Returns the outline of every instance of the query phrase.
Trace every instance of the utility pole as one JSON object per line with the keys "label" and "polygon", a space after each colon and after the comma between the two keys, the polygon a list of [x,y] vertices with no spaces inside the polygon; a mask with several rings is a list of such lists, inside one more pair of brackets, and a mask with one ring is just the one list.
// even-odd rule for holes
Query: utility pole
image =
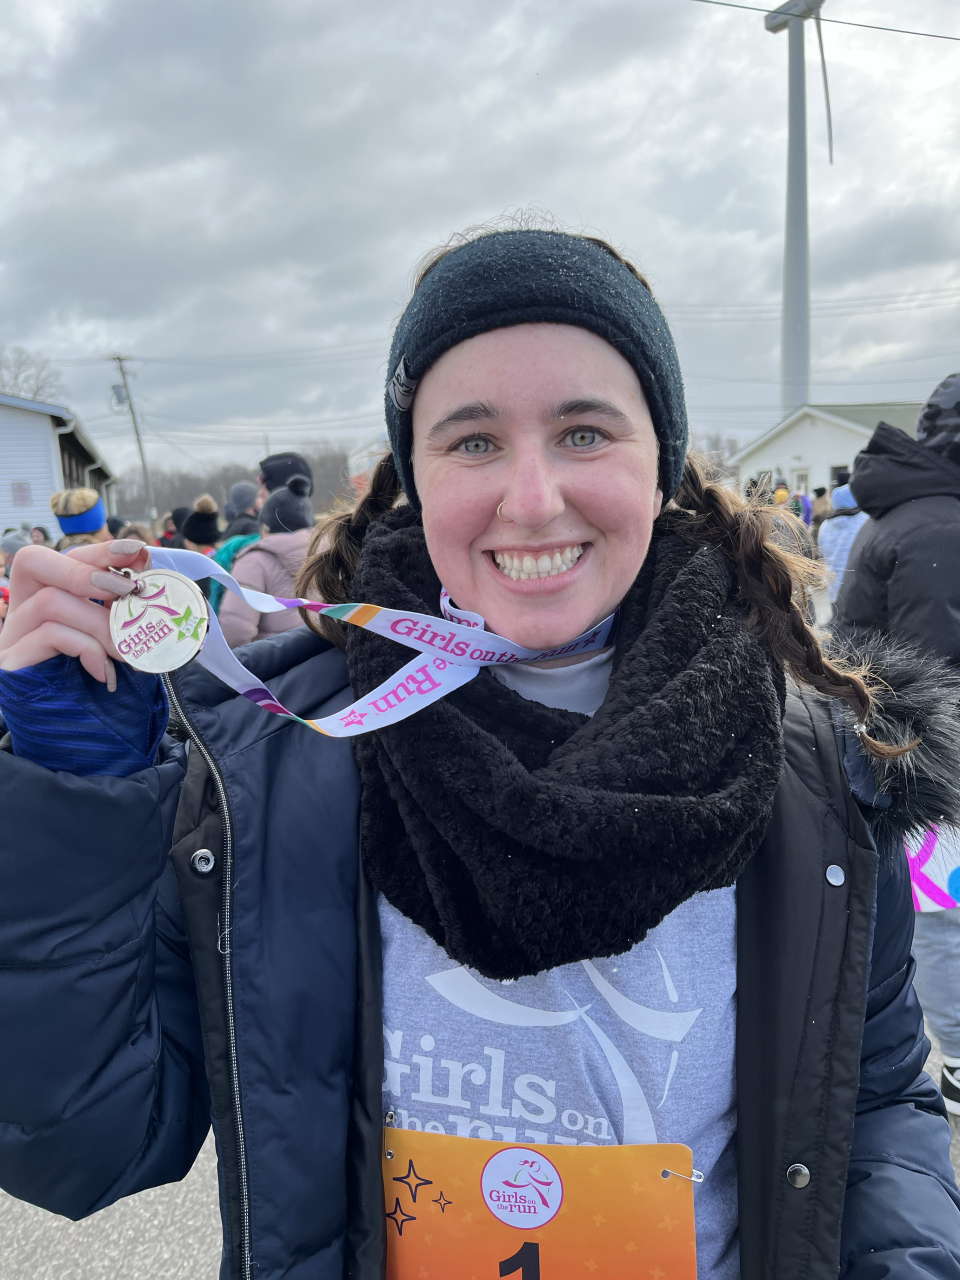
{"label": "utility pole", "polygon": [[158,512],[155,504],[151,479],[138,419],[129,386],[126,362],[127,357],[118,354],[110,358],[116,363],[120,376],[125,399],[130,415],[137,443],[141,463],[151,531],[156,536],[156,523]]}
{"label": "utility pole", "polygon": [[781,391],[782,409],[785,414],[809,402],[810,362],[810,304],[805,71],[805,21],[818,13],[823,0],[789,0],[778,9],[766,15],[765,24],[769,32],[788,31],[789,113],[786,212],[781,333]]}

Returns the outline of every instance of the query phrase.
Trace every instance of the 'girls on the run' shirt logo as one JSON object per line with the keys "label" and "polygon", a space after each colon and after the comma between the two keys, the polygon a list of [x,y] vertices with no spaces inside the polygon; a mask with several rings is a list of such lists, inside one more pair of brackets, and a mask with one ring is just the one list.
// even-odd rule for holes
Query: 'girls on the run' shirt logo
{"label": "'girls on the run' shirt logo", "polygon": [[563,1199],[563,1185],[559,1173],[549,1159],[541,1153],[525,1148],[509,1148],[498,1152],[488,1160],[481,1174],[481,1189],[484,1202],[497,1219],[509,1226],[526,1230],[541,1227],[550,1221],[560,1209]]}

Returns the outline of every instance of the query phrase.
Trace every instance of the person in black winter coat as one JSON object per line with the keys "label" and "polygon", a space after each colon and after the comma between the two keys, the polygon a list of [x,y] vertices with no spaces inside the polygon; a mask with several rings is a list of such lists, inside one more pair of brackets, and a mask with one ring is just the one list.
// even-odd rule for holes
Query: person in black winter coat
{"label": "person in black winter coat", "polygon": [[836,603],[837,625],[846,632],[876,630],[944,657],[952,663],[960,663],[960,381],[960,374],[953,374],[940,385],[919,419],[917,438],[881,422],[866,448],[857,456],[850,488],[860,508],[871,517],[853,543]]}
{"label": "person in black winter coat", "polygon": [[251,482],[238,482],[231,487],[225,507],[225,514],[228,524],[220,539],[224,543],[235,537],[248,535],[259,531],[258,496],[258,486]]}
{"label": "person in black winter coat", "polygon": [[[437,255],[422,274],[393,339],[386,404],[391,446],[362,501],[322,529],[299,585],[353,618],[395,608],[401,638],[416,614],[437,670],[445,669],[441,591],[487,623],[477,641],[518,645],[543,659],[487,666],[446,698],[348,741],[272,715],[195,663],[160,681],[121,664],[96,601],[130,592],[106,567],[144,568],[148,551],[121,542],[60,557],[37,546],[20,553],[0,648],[0,702],[10,735],[0,753],[0,802],[19,816],[0,833],[0,1186],[75,1219],[187,1171],[213,1122],[219,1150],[226,1280],[396,1280],[396,1251],[459,1222],[468,1190],[386,1164],[400,1139],[532,1150],[540,1161],[572,1157],[609,1187],[653,1144],[687,1144],[703,1177],[695,1192],[697,1266],[701,1280],[955,1280],[960,1271],[960,1209],[942,1097],[921,1068],[928,1048],[912,984],[912,910],[901,837],[938,813],[960,818],[941,773],[960,767],[956,720],[960,681],[934,659],[905,661],[895,648],[862,654],[883,700],[863,681],[857,656],[824,653],[804,620],[802,585],[816,570],[774,539],[777,514],[743,503],[689,459],[681,379],[669,328],[643,279],[610,245],[561,232],[481,234]],[[240,650],[243,662],[298,716],[350,722],[413,697],[409,682],[390,684],[407,657],[398,640],[328,617]],[[550,1274],[586,1273],[600,1225],[629,1262],[611,1274],[645,1275],[653,1242],[607,1212],[585,1222],[561,1259],[539,1231],[526,1244]],[[495,1263],[461,1252],[449,1280],[530,1270],[514,1237]]]}
{"label": "person in black winter coat", "polygon": [[[943,657],[955,666],[960,664],[960,374],[952,374],[938,386],[919,417],[916,440],[882,423],[856,461],[850,487],[859,505],[871,517],[855,538],[836,604],[836,626],[852,636],[875,633]],[[944,1059],[941,1087],[948,1110],[960,1117],[960,908],[948,904],[960,897],[956,890],[933,905],[946,909],[919,912],[915,925],[916,984],[926,1013],[939,1040]],[[960,867],[960,849],[947,833],[938,836],[938,858]],[[948,885],[960,877],[955,870]]]}

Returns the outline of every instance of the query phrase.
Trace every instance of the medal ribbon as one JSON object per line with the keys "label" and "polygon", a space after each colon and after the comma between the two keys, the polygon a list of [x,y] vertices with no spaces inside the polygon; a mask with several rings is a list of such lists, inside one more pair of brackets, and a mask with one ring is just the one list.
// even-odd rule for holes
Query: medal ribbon
{"label": "medal ribbon", "polygon": [[269,712],[292,719],[328,736],[349,738],[402,720],[473,680],[483,666],[532,662],[599,651],[611,643],[616,621],[616,613],[567,644],[550,650],[530,650],[488,631],[480,614],[455,609],[446,590],[441,593],[442,620],[435,616],[396,610],[363,603],[332,605],[304,599],[283,599],[243,587],[213,560],[197,552],[151,548],[151,568],[171,570],[195,582],[212,577],[259,613],[275,613],[300,607],[363,628],[419,651],[418,655],[365,697],[334,715],[315,720],[301,718],[279,703],[264,683],[247,670],[226,643],[216,614],[210,610],[209,629],[197,661],[231,688]]}

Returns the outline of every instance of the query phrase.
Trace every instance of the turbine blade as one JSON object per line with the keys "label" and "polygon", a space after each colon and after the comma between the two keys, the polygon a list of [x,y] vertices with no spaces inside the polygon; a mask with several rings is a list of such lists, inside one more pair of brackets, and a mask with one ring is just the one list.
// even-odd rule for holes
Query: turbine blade
{"label": "turbine blade", "polygon": [[829,162],[833,166],[833,141],[832,118],[827,72],[819,8],[814,13],[815,23],[820,53],[823,82],[824,87],[829,151]]}

